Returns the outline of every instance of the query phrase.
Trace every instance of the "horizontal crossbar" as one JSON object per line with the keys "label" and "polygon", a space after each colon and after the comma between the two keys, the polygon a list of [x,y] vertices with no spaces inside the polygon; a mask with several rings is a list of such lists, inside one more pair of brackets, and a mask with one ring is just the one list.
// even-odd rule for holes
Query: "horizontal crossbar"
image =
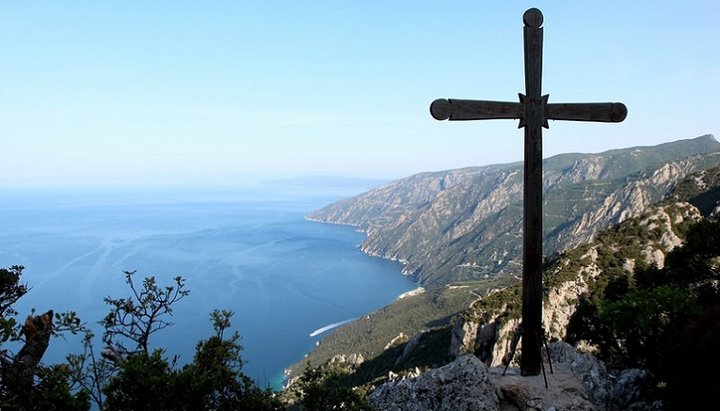
{"label": "horizontal crossbar", "polygon": [[555,103],[546,105],[545,115],[546,119],[557,120],[583,121],[604,122],[621,122],[627,117],[627,109],[625,105],[621,103]]}
{"label": "horizontal crossbar", "polygon": [[[456,121],[469,120],[498,119],[524,119],[526,102],[510,102],[452,99],[437,99],[430,105],[430,112],[435,119]],[[627,107],[621,103],[560,103],[546,104],[544,107],[544,120],[559,120],[605,122],[621,122],[627,117]]]}
{"label": "horizontal crossbar", "polygon": [[478,100],[442,99],[437,99],[431,104],[430,109],[431,115],[438,120],[469,120],[492,119],[518,119],[524,117],[524,104],[513,102],[484,101]]}

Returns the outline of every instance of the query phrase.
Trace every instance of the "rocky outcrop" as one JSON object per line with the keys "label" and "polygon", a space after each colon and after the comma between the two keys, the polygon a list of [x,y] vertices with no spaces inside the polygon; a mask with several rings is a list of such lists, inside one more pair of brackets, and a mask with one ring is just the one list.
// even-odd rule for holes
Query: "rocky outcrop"
{"label": "rocky outcrop", "polygon": [[397,336],[387,343],[383,349],[384,350],[388,350],[388,349],[399,345],[403,343],[408,341],[408,337],[402,332],[400,332]]}
{"label": "rocky outcrop", "polygon": [[[616,411],[632,409],[637,410],[649,410],[662,409],[662,403],[650,399],[650,388],[648,384],[650,376],[647,371],[639,369],[625,369],[612,374],[608,372],[604,363],[590,354],[577,352],[572,346],[563,342],[557,342],[549,344],[550,360],[557,365],[568,364],[572,373],[583,385],[587,391],[589,400],[599,409],[611,411]],[[548,360],[547,355],[543,352],[544,361]]]}
{"label": "rocky outcrop", "polygon": [[[492,366],[498,366],[511,360],[509,356],[511,343],[519,323],[519,318],[508,318],[505,307],[490,313],[474,311],[478,308],[471,308],[472,315],[458,316],[453,325],[452,337],[449,354],[453,357],[467,353],[472,353],[478,356],[486,363]],[[547,340],[564,339],[569,322],[576,309],[577,300],[588,291],[588,283],[601,274],[602,270],[595,264],[598,257],[596,248],[590,248],[582,258],[585,264],[579,266],[572,280],[563,282],[557,287],[551,288],[548,292],[543,304],[542,324],[546,331]],[[512,361],[515,365],[522,354],[520,345]],[[481,323],[480,318],[490,319]]]}
{"label": "rocky outcrop", "polygon": [[379,411],[425,411],[429,410],[440,411],[493,411],[499,409],[499,399],[487,369],[476,357],[469,355],[459,358],[450,364],[429,371],[417,377],[386,383],[377,388],[368,398],[373,408]]}
{"label": "rocky outcrop", "polygon": [[[522,164],[516,163],[420,174],[393,182],[373,191],[333,204],[308,216],[310,220],[358,226],[368,234],[361,246],[364,253],[403,262],[403,272],[424,285],[439,285],[503,274],[517,274],[521,271],[522,205]],[[599,231],[617,223],[639,215],[651,204],[663,198],[684,175],[720,163],[720,144],[710,135],[691,140],[685,140],[653,147],[640,147],[590,155],[566,154],[544,160],[545,253],[549,255],[592,239]]]}
{"label": "rocky outcrop", "polygon": [[699,209],[703,216],[714,218],[720,213],[720,165],[715,167],[707,169],[688,177],[678,183],[674,188],[672,192],[672,197],[677,200],[689,202]]}
{"label": "rocky outcrop", "polygon": [[[597,264],[598,253],[596,247],[591,247],[581,258],[585,263],[576,269],[576,273],[572,279],[561,283],[560,285],[549,290],[546,298],[543,303],[542,324],[546,331],[546,337],[548,340],[559,339],[563,339],[566,334],[568,325],[577,308],[577,302],[581,296],[587,293],[589,288],[589,283],[602,273],[601,269]],[[571,261],[564,261],[561,264],[566,267]]]}
{"label": "rocky outcrop", "polygon": [[701,212],[695,207],[687,203],[681,202],[677,202],[662,206],[656,207],[651,212],[644,216],[639,225],[659,235],[659,239],[654,239],[650,240],[644,249],[642,254],[646,263],[656,265],[659,269],[664,267],[665,254],[683,243],[683,240],[675,230],[674,227],[687,222],[696,222],[702,219]]}
{"label": "rocky outcrop", "polygon": [[[604,364],[589,354],[578,353],[570,344],[560,342],[549,345],[550,359],[553,364],[553,372],[546,366],[546,375],[521,377],[517,368],[506,370],[502,367],[489,368],[473,355],[461,356],[451,363],[414,377],[388,382],[378,387],[367,397],[374,409],[379,411],[450,410],[508,410],[512,409],[529,410],[598,410],[615,411],[631,409],[636,410],[649,410],[662,409],[662,403],[649,401],[647,388],[648,374],[645,370],[634,369],[624,370],[615,374],[608,373]],[[544,358],[547,366],[548,356]]]}
{"label": "rocky outcrop", "polygon": [[449,351],[450,358],[455,358],[468,353],[468,348],[473,346],[478,335],[478,329],[479,325],[477,321],[464,321],[461,319],[455,319],[451,333],[451,341]]}
{"label": "rocky outcrop", "polygon": [[329,364],[345,366],[349,367],[354,369],[362,365],[365,360],[362,354],[358,353],[348,355],[340,354],[335,355],[330,359]]}

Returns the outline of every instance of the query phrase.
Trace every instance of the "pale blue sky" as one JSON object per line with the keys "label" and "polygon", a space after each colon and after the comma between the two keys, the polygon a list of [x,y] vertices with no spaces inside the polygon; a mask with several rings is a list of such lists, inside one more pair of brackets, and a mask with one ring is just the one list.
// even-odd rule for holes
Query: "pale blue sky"
{"label": "pale blue sky", "polygon": [[550,102],[623,101],[629,108],[628,119],[620,124],[552,122],[544,134],[545,156],[566,152],[592,152],[638,145],[651,145],[720,131],[720,25],[720,1],[534,1],[132,1],[1,1],[0,11],[0,183],[239,183],[251,178],[325,174],[393,179],[419,172],[522,160],[522,134],[515,121],[437,122],[428,113],[429,103],[438,97],[515,100],[524,87],[522,57],[522,13],[529,7],[539,7],[545,15],[544,92],[550,94]]}

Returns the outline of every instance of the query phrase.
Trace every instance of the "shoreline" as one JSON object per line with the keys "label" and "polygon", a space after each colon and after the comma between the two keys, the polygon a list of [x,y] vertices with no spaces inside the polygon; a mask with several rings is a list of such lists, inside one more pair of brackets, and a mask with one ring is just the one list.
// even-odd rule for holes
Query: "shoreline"
{"label": "shoreline", "polygon": [[[371,315],[372,313],[398,301],[404,298],[421,294],[425,292],[425,288],[421,286],[417,282],[412,280],[416,287],[399,295],[394,299],[388,302],[383,306],[371,311],[365,313],[362,316],[327,325],[317,329],[309,334],[310,337],[316,337],[329,331],[335,332],[338,329],[358,319]],[[283,369],[282,374],[283,378],[281,387],[281,391],[287,389],[296,382],[300,375],[293,375],[292,368],[303,361],[307,357],[316,349],[314,348],[305,353],[302,359],[294,362]],[[407,278],[411,277],[404,270],[407,263],[405,260],[389,258],[364,251],[360,244],[356,247],[360,252],[366,256],[401,264],[397,273],[403,277]],[[303,217],[305,221],[316,223],[350,227],[355,228],[357,232],[362,232],[367,239],[367,231],[357,224],[341,223],[318,219],[307,215]],[[321,341],[318,340],[315,345],[317,346]]]}

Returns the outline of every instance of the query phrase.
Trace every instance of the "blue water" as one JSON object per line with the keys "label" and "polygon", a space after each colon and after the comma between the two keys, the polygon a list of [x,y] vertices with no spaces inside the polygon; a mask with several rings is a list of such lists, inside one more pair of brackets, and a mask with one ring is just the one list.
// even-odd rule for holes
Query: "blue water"
{"label": "blue water", "polygon": [[[0,203],[0,266],[21,265],[26,267],[22,280],[33,289],[16,305],[22,318],[34,307],[40,312],[74,310],[93,327],[108,312],[102,297],[129,295],[122,272],[136,270],[138,278],[153,275],[167,285],[175,275],[185,276],[190,295],[177,304],[172,321],[176,324],[156,334],[150,343],[165,348],[169,355],[179,354],[181,362],[190,361],[197,341],[212,334],[209,313],[214,309],[234,310],[233,326],[242,336],[244,371],[262,385],[281,385],[284,368],[299,360],[328,332],[321,328],[361,316],[394,300],[398,295],[416,286],[402,276],[396,263],[366,256],[356,248],[364,236],[352,228],[304,221],[303,215],[348,194],[275,189],[201,190],[187,191],[179,190],[87,189],[71,191],[37,188],[33,189],[4,189]],[[68,352],[81,352],[78,339],[53,340],[45,357],[48,362],[61,361]]]}

